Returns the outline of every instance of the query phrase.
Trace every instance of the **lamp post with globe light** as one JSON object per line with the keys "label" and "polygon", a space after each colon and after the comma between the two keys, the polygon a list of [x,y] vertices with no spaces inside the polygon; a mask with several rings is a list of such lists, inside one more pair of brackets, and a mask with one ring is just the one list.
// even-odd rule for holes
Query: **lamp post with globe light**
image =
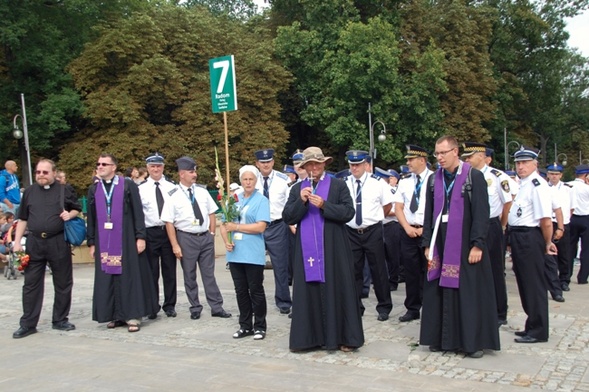
{"label": "lamp post with globe light", "polygon": [[379,124],[383,127],[378,137],[378,141],[383,143],[386,139],[386,127],[384,123],[380,120],[376,120],[372,123],[371,109],[371,105],[369,102],[368,106],[369,126],[369,154],[372,160],[372,172],[374,172],[374,161],[376,158],[376,150],[374,140],[374,129],[375,125]]}
{"label": "lamp post with globe light", "polygon": [[[23,181],[24,183],[28,183],[28,185],[32,185],[32,171],[30,153],[29,139],[28,134],[28,129],[26,116],[25,101],[24,94],[21,93],[21,100],[22,114],[16,114],[13,119],[13,137],[18,140],[22,139],[24,136],[24,144],[26,152],[27,165],[28,173],[28,181]],[[23,130],[21,130],[17,124],[17,118],[21,117]]]}

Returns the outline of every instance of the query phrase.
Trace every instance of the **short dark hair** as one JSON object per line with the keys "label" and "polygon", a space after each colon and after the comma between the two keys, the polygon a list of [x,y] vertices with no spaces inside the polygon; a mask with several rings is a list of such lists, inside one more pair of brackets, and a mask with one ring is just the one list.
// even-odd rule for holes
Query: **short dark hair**
{"label": "short dark hair", "polygon": [[104,153],[103,153],[98,157],[103,158],[109,158],[112,162],[114,165],[118,167],[118,161],[112,154]]}
{"label": "short dark hair", "polygon": [[459,147],[457,139],[453,136],[449,135],[445,135],[441,137],[436,141],[436,145],[441,143],[445,141],[449,144],[449,146],[453,148],[457,148]]}

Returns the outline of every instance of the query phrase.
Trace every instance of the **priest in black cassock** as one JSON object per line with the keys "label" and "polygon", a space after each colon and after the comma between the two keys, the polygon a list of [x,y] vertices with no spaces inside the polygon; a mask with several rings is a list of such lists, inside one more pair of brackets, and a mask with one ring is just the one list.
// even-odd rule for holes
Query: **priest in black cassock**
{"label": "priest in black cassock", "polygon": [[297,225],[293,269],[293,295],[292,318],[289,347],[293,352],[317,348],[332,350],[353,351],[364,344],[364,339],[360,308],[359,296],[356,292],[352,254],[345,223],[353,218],[355,211],[350,194],[344,182],[332,178],[325,173],[325,165],[332,161],[332,157],[325,157],[318,147],[310,147],[303,151],[303,159],[301,166],[309,173],[309,178],[292,186],[289,197],[283,212],[283,219],[289,225]]}
{"label": "priest in black cassock", "polygon": [[422,319],[419,344],[430,346],[430,351],[460,351],[472,358],[482,358],[485,349],[500,350],[500,345],[493,278],[489,256],[485,241],[489,223],[489,207],[486,182],[482,173],[458,159],[458,143],[454,137],[445,136],[436,141],[435,154],[441,167],[430,177],[428,185],[422,242],[428,262],[427,277],[424,285]]}
{"label": "priest in black cassock", "polygon": [[97,176],[101,179],[89,187],[88,198],[87,241],[91,256],[95,258],[95,277],[93,299],[93,320],[100,322],[109,322],[106,327],[111,328],[127,325],[129,333],[139,331],[142,317],[156,313],[158,309],[158,303],[149,265],[144,251],[146,234],[142,205],[137,185],[132,180],[116,175],[117,161],[111,154],[102,154],[97,161]]}

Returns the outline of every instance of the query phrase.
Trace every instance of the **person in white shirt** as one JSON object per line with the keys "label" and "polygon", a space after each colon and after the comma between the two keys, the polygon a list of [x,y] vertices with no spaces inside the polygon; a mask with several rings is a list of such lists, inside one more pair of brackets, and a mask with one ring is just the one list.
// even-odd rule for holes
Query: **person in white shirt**
{"label": "person in white shirt", "polygon": [[570,225],[570,232],[571,250],[574,250],[568,258],[572,260],[569,265],[572,266],[576,252],[578,241],[581,240],[581,249],[580,254],[581,266],[577,276],[578,284],[587,284],[589,276],[589,165],[583,164],[575,167],[576,178],[573,185],[572,214]]}

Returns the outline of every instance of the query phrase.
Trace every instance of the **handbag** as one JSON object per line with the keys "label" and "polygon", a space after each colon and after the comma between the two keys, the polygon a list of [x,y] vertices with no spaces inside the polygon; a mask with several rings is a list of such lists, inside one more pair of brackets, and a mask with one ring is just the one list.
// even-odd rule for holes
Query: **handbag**
{"label": "handbag", "polygon": [[[83,243],[86,238],[86,223],[84,219],[79,216],[64,222],[64,234],[66,242],[74,246],[79,246]],[[64,193],[65,187],[63,184],[61,187],[61,205],[65,210],[64,203]]]}

